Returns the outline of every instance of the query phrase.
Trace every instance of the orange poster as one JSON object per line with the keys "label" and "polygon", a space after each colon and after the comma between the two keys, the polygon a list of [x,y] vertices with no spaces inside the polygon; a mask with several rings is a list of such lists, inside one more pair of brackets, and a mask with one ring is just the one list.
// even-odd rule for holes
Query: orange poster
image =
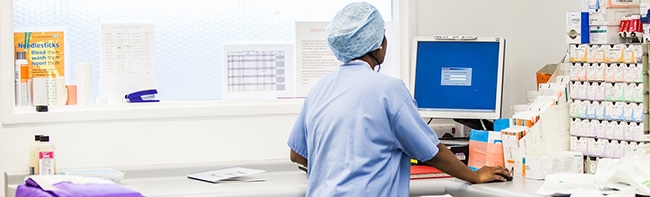
{"label": "orange poster", "polygon": [[[48,32],[14,32],[14,48],[17,53],[21,52],[25,52],[25,59],[27,60],[29,67],[27,74],[26,73],[28,79],[35,78],[49,78],[64,77],[64,31],[50,31]],[[18,58],[16,54],[14,54],[14,58]]]}

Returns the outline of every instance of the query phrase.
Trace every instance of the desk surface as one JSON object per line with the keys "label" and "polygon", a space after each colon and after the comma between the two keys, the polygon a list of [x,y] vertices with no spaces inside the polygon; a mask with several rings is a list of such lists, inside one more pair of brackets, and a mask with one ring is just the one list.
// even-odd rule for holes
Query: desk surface
{"label": "desk surface", "polygon": [[[306,174],[297,169],[296,165],[288,161],[280,161],[274,160],[253,163],[229,163],[186,165],[180,166],[176,165],[126,169],[126,175],[120,184],[126,187],[140,192],[144,195],[150,197],[183,196],[293,196],[304,196],[307,184]],[[479,184],[470,184],[454,178],[412,180],[410,187],[410,196],[449,194],[456,196],[473,196],[477,197],[486,196],[540,196],[535,193],[544,182],[515,177],[511,182]],[[215,184],[189,179],[185,175],[192,173],[210,170],[226,168],[236,166],[266,170],[267,172],[250,176],[253,178],[259,178],[267,180],[262,182],[222,182]],[[25,175],[14,174],[8,178],[8,196],[13,196],[17,184],[21,184]]]}

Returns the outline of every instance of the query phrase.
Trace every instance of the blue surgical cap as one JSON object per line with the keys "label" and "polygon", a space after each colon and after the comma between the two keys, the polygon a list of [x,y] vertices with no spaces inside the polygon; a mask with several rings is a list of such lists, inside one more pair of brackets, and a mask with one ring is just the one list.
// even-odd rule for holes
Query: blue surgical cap
{"label": "blue surgical cap", "polygon": [[348,62],[355,58],[361,57],[367,53],[378,49],[381,45],[384,35],[384,21],[377,9],[369,3],[361,2],[349,4],[337,13],[326,29],[325,33],[329,46],[338,60],[344,62]]}

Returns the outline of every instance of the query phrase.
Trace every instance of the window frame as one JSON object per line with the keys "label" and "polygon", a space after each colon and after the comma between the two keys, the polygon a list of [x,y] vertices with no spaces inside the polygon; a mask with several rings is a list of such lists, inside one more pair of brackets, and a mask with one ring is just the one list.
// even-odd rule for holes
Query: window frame
{"label": "window frame", "polygon": [[[0,0],[0,65],[5,65],[0,68],[0,101],[0,107],[2,124],[6,125],[36,123],[68,122],[113,120],[129,120],[175,118],[217,117],[240,116],[289,115],[297,115],[305,99],[242,100],[179,101],[174,101],[154,103],[131,103],[108,105],[49,106],[49,112],[36,112],[35,107],[15,107],[14,98],[15,94],[13,76],[14,71],[13,54],[13,0]],[[397,75],[401,77],[408,87],[409,67],[408,48],[410,40],[408,32],[412,31],[412,25],[408,20],[413,17],[414,13],[409,14],[409,10],[414,8],[408,0],[392,0],[392,12],[393,30],[395,34],[395,50],[396,62],[398,66]],[[405,25],[410,28],[402,29]]]}

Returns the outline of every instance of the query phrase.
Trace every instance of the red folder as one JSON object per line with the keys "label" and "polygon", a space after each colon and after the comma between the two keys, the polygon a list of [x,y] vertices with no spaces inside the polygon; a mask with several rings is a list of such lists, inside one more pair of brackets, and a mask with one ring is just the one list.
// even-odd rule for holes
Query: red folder
{"label": "red folder", "polygon": [[412,165],[410,168],[410,180],[419,179],[442,178],[446,178],[453,177],[441,171],[434,167],[423,165]]}

